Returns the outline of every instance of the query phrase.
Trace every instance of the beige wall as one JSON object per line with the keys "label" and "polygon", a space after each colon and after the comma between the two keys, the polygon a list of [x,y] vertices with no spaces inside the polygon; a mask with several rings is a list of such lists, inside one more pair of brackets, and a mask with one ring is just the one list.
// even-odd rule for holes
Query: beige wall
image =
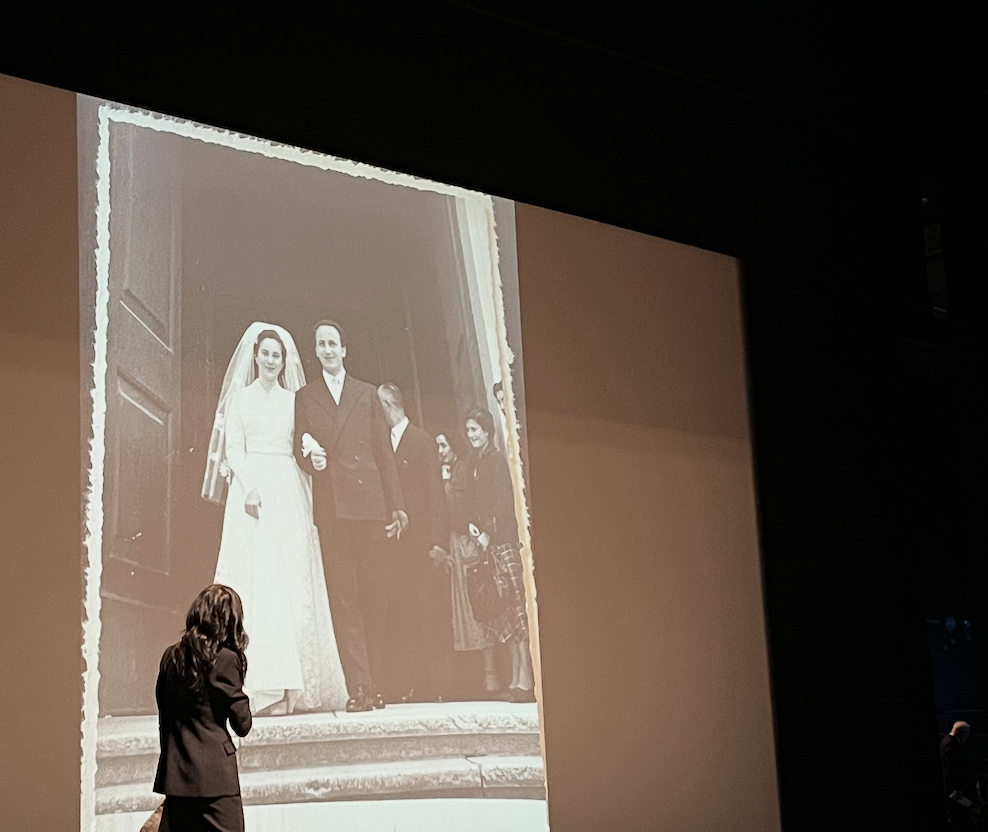
{"label": "beige wall", "polygon": [[[736,266],[726,258],[519,204],[517,222],[535,553],[543,668],[550,819],[554,832],[583,829],[768,830],[779,829],[769,687],[755,523]],[[3,829],[78,829],[81,683],[81,529],[75,112],[73,95],[0,77],[0,344],[0,385],[3,391],[2,661],[6,693],[0,715],[4,773],[0,781]]]}
{"label": "beige wall", "polygon": [[81,542],[79,345],[75,96],[0,76],[0,353],[0,389],[2,393],[0,532],[2,575],[0,582],[0,666],[5,689],[0,715],[0,828],[3,832],[34,829],[77,830],[79,811],[81,689]]}

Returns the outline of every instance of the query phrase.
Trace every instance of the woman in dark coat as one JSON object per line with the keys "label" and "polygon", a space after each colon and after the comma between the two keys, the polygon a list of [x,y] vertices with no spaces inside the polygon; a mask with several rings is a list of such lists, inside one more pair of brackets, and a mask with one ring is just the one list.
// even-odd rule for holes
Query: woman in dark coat
{"label": "woman in dark coat", "polygon": [[465,424],[467,438],[473,450],[467,464],[466,491],[466,512],[469,522],[468,529],[479,545],[493,554],[496,570],[509,599],[503,611],[486,626],[489,637],[507,645],[510,652],[512,668],[512,681],[503,698],[518,702],[535,702],[534,679],[531,661],[523,566],[521,558],[519,529],[515,512],[513,490],[506,459],[494,443],[494,425],[492,415],[484,409],[468,414]]}
{"label": "woman in dark coat", "polygon": [[159,715],[160,755],[153,791],[165,795],[159,832],[244,832],[244,822],[236,750],[226,723],[242,738],[250,731],[252,722],[248,698],[243,688],[246,665],[245,651],[248,639],[243,627],[242,602],[235,591],[218,583],[204,589],[193,603],[186,619],[186,629],[180,641],[166,650],[161,660],[156,692]]}

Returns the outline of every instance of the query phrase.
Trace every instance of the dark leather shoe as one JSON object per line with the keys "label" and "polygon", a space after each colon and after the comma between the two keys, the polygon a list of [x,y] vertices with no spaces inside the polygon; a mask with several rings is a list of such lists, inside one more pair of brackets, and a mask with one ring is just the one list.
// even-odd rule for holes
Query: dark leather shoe
{"label": "dark leather shoe", "polygon": [[[372,708],[381,709],[385,709],[385,698],[381,692],[378,692],[368,699]],[[370,706],[367,710],[371,710]]]}
{"label": "dark leather shoe", "polygon": [[353,696],[347,702],[345,708],[347,713],[360,712],[372,711],[373,705],[370,697],[362,686],[357,686]]}

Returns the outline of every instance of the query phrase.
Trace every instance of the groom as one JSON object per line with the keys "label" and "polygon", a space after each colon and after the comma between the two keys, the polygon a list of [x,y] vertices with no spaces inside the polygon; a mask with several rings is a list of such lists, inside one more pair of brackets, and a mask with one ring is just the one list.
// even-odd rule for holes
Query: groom
{"label": "groom", "polygon": [[334,628],[349,695],[346,711],[367,711],[385,706],[379,686],[382,681],[390,574],[386,537],[399,537],[408,524],[390,442],[390,432],[374,386],[347,375],[344,365],[346,343],[343,329],[332,320],[323,320],[315,325],[315,349],[323,374],[297,391],[295,405],[295,454],[301,468],[312,475],[313,519],[318,530]]}

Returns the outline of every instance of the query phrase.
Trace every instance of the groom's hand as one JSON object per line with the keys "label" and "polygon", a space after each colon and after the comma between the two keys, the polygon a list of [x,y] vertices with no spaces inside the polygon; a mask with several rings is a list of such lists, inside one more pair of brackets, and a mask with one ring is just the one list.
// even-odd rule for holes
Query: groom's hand
{"label": "groom's hand", "polygon": [[310,433],[304,432],[301,438],[301,448],[303,453],[303,457],[309,457],[313,466],[316,471],[322,471],[326,469],[327,465],[327,454],[325,449],[314,439]]}

